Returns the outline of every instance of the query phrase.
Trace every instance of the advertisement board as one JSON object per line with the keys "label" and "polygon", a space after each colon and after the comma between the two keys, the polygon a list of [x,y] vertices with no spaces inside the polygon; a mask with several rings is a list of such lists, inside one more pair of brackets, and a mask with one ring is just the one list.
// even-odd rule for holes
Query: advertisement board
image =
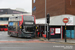
{"label": "advertisement board", "polygon": [[69,21],[67,24],[68,25],[73,25],[73,17],[68,17]]}
{"label": "advertisement board", "polygon": [[61,34],[61,29],[59,28],[55,28],[55,34]]}
{"label": "advertisement board", "polygon": [[54,30],[54,28],[50,28],[50,31],[51,35],[55,35]]}

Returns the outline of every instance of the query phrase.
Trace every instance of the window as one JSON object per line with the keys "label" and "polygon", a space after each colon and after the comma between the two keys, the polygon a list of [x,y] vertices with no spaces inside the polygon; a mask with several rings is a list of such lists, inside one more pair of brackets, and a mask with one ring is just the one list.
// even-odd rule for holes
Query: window
{"label": "window", "polygon": [[9,22],[10,23],[7,25],[11,26],[16,26],[16,23],[18,23],[17,25],[19,26],[19,22]]}
{"label": "window", "polygon": [[34,26],[24,26],[24,27],[23,31],[27,33],[31,33],[34,32]]}
{"label": "window", "polygon": [[8,21],[9,18],[0,18],[0,21]]}
{"label": "window", "polygon": [[20,22],[9,22],[8,26],[9,30],[14,30],[14,31],[18,29],[19,23]]}
{"label": "window", "polygon": [[35,1],[37,0],[33,0],[33,3],[37,2]]}
{"label": "window", "polygon": [[32,11],[36,11],[36,7],[34,6],[32,10]]}
{"label": "window", "polygon": [[3,10],[0,10],[0,12],[3,12]]}
{"label": "window", "polygon": [[34,21],[34,17],[32,16],[23,16],[24,21]]}
{"label": "window", "polygon": [[7,26],[0,26],[0,28],[7,28]]}

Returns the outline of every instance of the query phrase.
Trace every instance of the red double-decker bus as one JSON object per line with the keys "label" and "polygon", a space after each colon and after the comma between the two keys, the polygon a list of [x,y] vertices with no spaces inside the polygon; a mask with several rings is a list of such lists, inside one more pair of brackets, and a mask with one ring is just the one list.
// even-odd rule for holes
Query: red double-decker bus
{"label": "red double-decker bus", "polygon": [[0,31],[8,31],[8,20],[10,18],[3,15],[2,17],[0,14]]}
{"label": "red double-decker bus", "polygon": [[8,28],[8,35],[12,36],[23,37],[35,37],[35,16],[29,15],[20,15],[22,16],[9,17]]}

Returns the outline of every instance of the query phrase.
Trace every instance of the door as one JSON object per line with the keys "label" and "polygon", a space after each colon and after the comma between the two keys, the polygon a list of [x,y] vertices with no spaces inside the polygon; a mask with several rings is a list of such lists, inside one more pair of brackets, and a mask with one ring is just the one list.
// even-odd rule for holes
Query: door
{"label": "door", "polygon": [[70,38],[70,30],[66,30],[66,37],[69,38]]}
{"label": "door", "polygon": [[74,39],[74,30],[66,30],[66,36],[67,38],[71,38]]}

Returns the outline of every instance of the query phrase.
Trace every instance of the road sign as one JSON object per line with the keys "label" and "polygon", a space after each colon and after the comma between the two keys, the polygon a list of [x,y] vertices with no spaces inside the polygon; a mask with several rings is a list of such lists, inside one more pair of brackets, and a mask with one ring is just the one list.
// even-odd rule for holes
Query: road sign
{"label": "road sign", "polygon": [[64,23],[68,23],[69,19],[68,21],[68,18],[64,18],[63,21]]}
{"label": "road sign", "polygon": [[63,21],[65,24],[65,42],[67,42],[66,35],[66,23],[68,23],[69,19],[68,18],[64,18]]}

